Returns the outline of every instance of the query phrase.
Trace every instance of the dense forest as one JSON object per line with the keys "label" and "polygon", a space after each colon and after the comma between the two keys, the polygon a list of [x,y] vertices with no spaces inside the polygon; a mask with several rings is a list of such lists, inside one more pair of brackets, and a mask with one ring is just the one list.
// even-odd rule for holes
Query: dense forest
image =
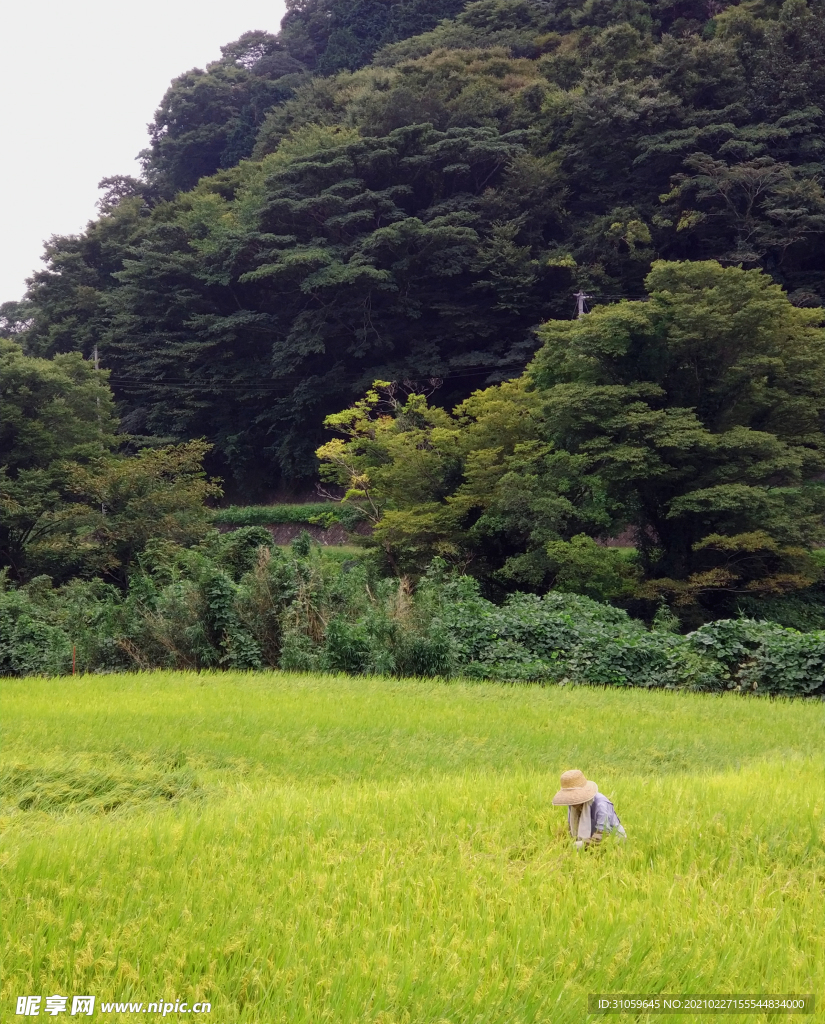
{"label": "dense forest", "polygon": [[[412,581],[427,578],[434,561],[478,578],[487,598],[559,589],[620,605],[650,622],[659,609],[674,609],[683,629],[744,610],[807,628],[825,625],[819,593],[825,505],[825,261],[825,7],[820,0],[558,0],[407,0],[311,0],[291,3],[277,36],[254,30],[222,48],[222,59],[173,80],[150,125],[141,178],[104,178],[98,216],[80,236],[53,237],[24,299],[0,307],[2,414],[0,425],[0,562],[20,584],[47,575],[55,584],[111,587],[120,594],[167,564],[168,585],[187,576],[185,549],[220,564],[205,503],[222,495],[247,503],[322,479],[373,532],[373,573]],[[628,536],[634,552],[599,545]]]}
{"label": "dense forest", "polygon": [[396,4],[327,2],[291,6],[277,38],[257,31],[223,48],[222,60],[174,80],[155,116],[141,180],[107,180],[99,217],[82,236],[53,238],[22,306],[5,305],[5,327],[32,356],[97,352],[110,377],[126,432],[172,441],[204,436],[214,445],[211,465],[236,495],[251,497],[283,480],[314,479],[324,416],[348,405],[376,379],[442,382],[434,401],[447,409],[482,385],[521,373],[538,344],[534,328],[546,319],[571,317],[579,289],[598,302],[640,298],[653,260],[707,260],[766,270],[797,306],[820,306],[825,290],[821,255],[825,218],[822,135],[825,106],[825,18],[818,2],[599,2],[547,4],[522,0],[482,0],[463,9],[433,0]]}

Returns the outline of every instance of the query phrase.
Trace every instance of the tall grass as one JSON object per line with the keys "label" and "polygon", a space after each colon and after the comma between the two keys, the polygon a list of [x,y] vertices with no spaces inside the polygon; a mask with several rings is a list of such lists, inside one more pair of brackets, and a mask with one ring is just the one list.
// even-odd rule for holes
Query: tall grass
{"label": "tall grass", "polygon": [[338,502],[317,502],[299,504],[282,504],[262,506],[230,506],[215,510],[212,514],[212,521],[217,524],[239,526],[293,524],[310,524],[325,516],[332,521],[338,521],[336,515],[339,510]]}
{"label": "tall grass", "polygon": [[[10,1019],[17,994],[93,993],[100,999],[145,1001],[178,996],[211,1000],[213,1024],[338,1021],[417,1022],[583,1021],[587,992],[815,992],[825,1000],[825,720],[822,703],[765,702],[701,695],[234,674],[215,676],[149,674],[129,677],[4,681],[3,740],[3,1019]],[[614,799],[630,840],[578,853],[564,835],[564,812],[550,805],[561,769],[580,766]]]}

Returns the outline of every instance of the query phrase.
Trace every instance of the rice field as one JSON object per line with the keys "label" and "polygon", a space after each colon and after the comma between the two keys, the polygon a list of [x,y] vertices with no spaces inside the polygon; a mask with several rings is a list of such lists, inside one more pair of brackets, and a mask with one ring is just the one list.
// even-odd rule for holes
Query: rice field
{"label": "rice field", "polygon": [[[152,674],[2,681],[0,900],[3,912],[1,1020],[14,1020],[18,996],[96,995],[96,1019],[202,1021],[220,1024],[568,1022],[659,1019],[657,1015],[602,1017],[587,1012],[587,993],[816,994],[818,1005],[810,1021],[825,1018],[825,704],[651,692],[253,674]],[[577,852],[566,835],[564,812],[550,804],[561,770],[580,767],[614,802],[630,839]],[[146,1012],[149,1003],[212,1004],[208,1014]],[[102,1011],[103,1002],[143,1003],[143,1011]],[[758,1013],[718,1018],[758,1021],[781,1018]],[[704,1015],[674,1015],[662,1020],[704,1020]]]}

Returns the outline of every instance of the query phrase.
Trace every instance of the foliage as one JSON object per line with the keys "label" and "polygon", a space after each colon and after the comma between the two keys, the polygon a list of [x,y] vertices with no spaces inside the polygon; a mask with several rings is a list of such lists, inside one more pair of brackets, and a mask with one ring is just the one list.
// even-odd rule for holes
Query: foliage
{"label": "foliage", "polygon": [[464,7],[464,0],[402,0],[396,3],[383,3],[372,0],[287,0],[287,14],[283,18],[280,39],[287,52],[304,63],[319,75],[328,76],[345,69],[352,70],[366,64],[380,47],[393,41],[410,37],[433,28],[440,20],[457,14]]}
{"label": "foliage", "polygon": [[74,647],[76,667],[81,671],[94,667],[98,670],[126,666],[119,656],[116,641],[120,597],[116,589],[98,580],[90,581],[75,580],[56,589],[48,576],[37,577],[22,588],[9,586],[5,569],[0,576],[0,675],[64,675],[72,672]]}
{"label": "foliage", "polygon": [[0,567],[9,566],[17,577],[23,577],[34,546],[47,542],[74,513],[69,505],[72,476],[114,448],[117,423],[105,374],[101,376],[79,353],[60,354],[49,360],[26,356],[16,342],[0,338],[0,520]]}
{"label": "foliage", "polygon": [[[391,558],[420,566],[435,553],[456,558],[480,577],[541,590],[549,586],[612,599],[669,597],[693,621],[732,609],[731,595],[766,596],[808,589],[822,573],[810,551],[823,542],[825,435],[822,429],[825,387],[825,338],[819,311],[796,308],[764,273],[706,263],[656,263],[648,278],[649,300],[600,307],[576,321],[550,321],[538,331],[544,344],[522,380],[478,392],[449,415],[414,394],[403,404],[382,399],[380,384],[346,412],[327,418],[327,425],[345,435],[319,448],[324,473],[349,489],[343,502],[358,505],[375,524],[374,536]],[[597,548],[592,539],[614,536],[629,528],[635,533],[637,557]]]}
{"label": "foliage", "polygon": [[3,465],[10,476],[66,460],[80,460],[99,454],[112,446],[117,422],[113,413],[112,397],[106,383],[106,375],[101,375],[77,353],[66,354],[51,360],[27,357],[16,342],[0,338],[0,386],[2,390],[2,419],[0,423],[0,442],[3,454]]}
{"label": "foliage", "polygon": [[[266,473],[311,477],[323,416],[339,408],[342,391],[354,398],[372,379],[377,365],[387,378],[424,375],[446,381],[445,395],[462,393],[464,371],[485,373],[524,361],[533,347],[524,332],[539,316],[542,275],[530,267],[520,310],[502,308],[498,281],[507,264],[500,260],[477,261],[478,245],[496,245],[497,215],[484,198],[523,147],[522,135],[485,128],[435,130],[425,127],[399,129],[385,138],[353,138],[350,133],[327,130],[323,149],[316,139],[310,152],[295,144],[256,165],[245,165],[179,199],[148,231],[119,278],[106,349],[107,364],[115,368],[117,380],[134,382],[130,428],[157,435],[207,436],[214,442],[218,467],[248,489]],[[517,273],[521,254],[503,255]]]}
{"label": "foliage", "polygon": [[825,630],[802,634],[774,623],[743,619],[717,621],[682,637],[658,622],[652,631],[620,609],[574,594],[513,594],[500,606],[486,600],[471,577],[446,573],[446,563],[436,561],[415,590],[407,579],[380,578],[374,564],[359,558],[342,563],[300,537],[288,552],[274,547],[263,527],[245,527],[228,534],[213,533],[189,550],[161,540],[147,547],[125,593],[94,580],[53,588],[47,576],[0,592],[0,674],[69,673],[74,647],[79,671],[121,670],[136,667],[252,669],[269,666],[295,671],[330,671],[348,674],[455,677],[651,688],[686,689],[808,696],[825,694]]}
{"label": "foliage", "polygon": [[18,580],[44,573],[59,579],[101,573],[125,587],[129,568],[150,540],[191,545],[205,534],[210,520],[204,501],[222,494],[217,483],[206,478],[201,464],[210,446],[202,441],[141,451],[133,457],[115,454],[117,422],[106,378],[78,353],[59,354],[50,360],[24,355],[17,343],[0,339],[0,439],[5,463],[0,468],[0,568],[7,566]]}
{"label": "foliage", "polygon": [[[565,660],[573,675],[615,683],[636,675],[654,685],[722,685],[718,659],[683,647],[665,621],[675,608],[685,629],[738,613],[818,629],[825,464],[821,241],[825,225],[821,147],[825,49],[821,0],[785,0],[783,4],[622,3],[420,0],[301,0],[291,6],[278,37],[254,31],[223,48],[220,61],[175,80],[154,120],[142,178],[104,178],[99,217],[78,237],[52,238],[25,300],[0,308],[0,321],[15,340],[2,356],[12,392],[28,373],[2,425],[11,455],[1,481],[0,550],[17,579],[91,577],[117,582],[119,627],[104,631],[121,655],[140,664],[349,666],[358,671],[455,671],[457,662],[427,570],[435,555],[480,580],[499,606],[506,592],[579,594],[634,609],[656,628],[608,646],[583,641]],[[238,533],[231,557],[208,536],[204,500],[219,493],[201,466],[231,476],[232,495],[260,498],[278,478],[312,479],[324,420],[340,435],[320,447],[325,477],[346,491],[344,502],[281,515],[320,525],[369,523],[378,556],[348,571],[314,554],[306,537],[283,557],[259,533]],[[122,411],[130,458],[116,457],[111,394],[80,354],[102,358]],[[502,659],[526,678],[545,671],[545,657],[514,642]],[[263,524],[263,511],[228,511],[229,523]],[[594,309],[569,320],[575,288]],[[684,674],[671,675],[670,648],[686,654]],[[605,542],[629,534],[630,551]]]}
{"label": "foliage", "polygon": [[774,623],[749,620],[725,620],[703,626],[684,637],[665,631],[650,631],[623,612],[581,596],[552,593],[541,596],[515,593],[500,607],[481,598],[476,582],[465,576],[448,585],[437,620],[455,643],[458,671],[479,678],[562,681],[595,685],[651,688],[752,691],[767,694],[825,694],[825,632],[802,634]]}
{"label": "foliage", "polygon": [[[605,3],[530,4],[522,0],[479,0],[459,12],[459,5],[308,0],[290,8],[279,36],[248,32],[204,72],[190,71],[173,85],[155,119],[145,181],[109,181],[100,217],[80,236],[49,241],[46,268],[34,275],[27,301],[4,313],[9,328],[36,354],[98,347],[124,409],[126,431],[170,441],[205,435],[214,445],[214,468],[252,499],[262,477],[311,478],[322,418],[356,399],[373,380],[444,381],[436,400],[444,409],[525,365],[536,345],[529,330],[542,319],[569,317],[576,288],[598,298],[639,296],[653,260],[715,260],[766,270],[798,307],[819,306],[825,293],[819,256],[825,224],[821,138],[825,91],[825,27],[820,0],[786,0],[785,4]],[[371,65],[360,67],[376,47],[386,43]]]}
{"label": "foliage", "polygon": [[[820,584],[808,591],[803,591],[781,597],[770,597],[761,599],[747,598],[738,598],[737,605],[739,613],[747,618],[764,619],[804,632],[825,629],[825,602]],[[821,553],[815,550],[814,555]]]}
{"label": "foliage", "polygon": [[588,472],[599,475],[613,523],[632,523],[650,592],[674,594],[678,602],[711,601],[717,593],[771,594],[809,587],[819,573],[807,551],[821,543],[825,494],[819,480],[825,461],[822,394],[825,381],[825,338],[819,311],[794,308],[780,289],[763,274],[709,263],[657,263],[647,277],[649,302],[626,302],[596,310],[580,321],[547,323],[540,332],[544,342],[530,373],[546,398],[545,440],[583,458]]}
{"label": "foliage", "polygon": [[151,216],[153,200],[141,183],[132,183],[135,187],[123,189],[118,200],[104,206],[99,218],[91,222],[82,234],[71,236],[54,236],[46,243],[44,255],[45,267],[34,272],[28,283],[27,299],[15,316],[23,320],[13,336],[24,345],[26,354],[47,357],[60,353],[79,351],[89,360],[97,347],[103,352],[111,314],[109,303],[118,284],[115,274],[121,270],[131,247],[138,242]]}
{"label": "foliage", "polygon": [[[601,600],[620,600],[631,597],[637,590],[640,574],[635,558],[629,558],[625,551],[599,545],[585,535],[578,535],[567,541],[548,542],[545,550],[547,571],[551,574],[551,586],[555,591],[575,593]],[[514,558],[509,561],[507,575],[511,578],[515,577],[519,559]]]}
{"label": "foliage", "polygon": [[804,695],[822,693],[825,689],[825,651],[819,640],[822,634],[800,634],[795,632],[778,630],[763,639],[751,662],[741,668],[739,679],[741,688],[781,695]]}
{"label": "foliage", "polygon": [[238,40],[221,48],[222,58],[207,65],[206,71],[195,68],[176,78],[164,96],[149,128],[151,145],[141,153],[147,180],[169,199],[177,191],[190,189],[201,177],[212,174],[223,167],[231,167],[250,154],[266,111],[274,104],[289,98],[304,66],[284,49],[278,38],[264,32],[255,31],[246,33]]}
{"label": "foliage", "polygon": [[439,536],[439,554],[452,552],[448,537],[450,512],[442,505],[459,466],[459,433],[445,411],[428,406],[423,396],[412,394],[403,402],[396,398],[391,387],[379,381],[350,409],[327,418],[326,425],[344,435],[348,440],[334,439],[317,450],[322,464],[322,477],[346,488],[340,508],[348,509],[373,527],[373,542],[381,546],[393,567],[399,569],[417,553],[429,549],[431,536]]}
{"label": "foliage", "polygon": [[146,179],[157,192],[170,199],[176,192],[189,190],[201,178],[235,165],[250,155],[268,111],[290,99],[311,73],[326,76],[364,66],[381,46],[431,29],[442,19],[459,13],[465,0],[405,0],[393,4],[363,0],[290,0],[278,35],[253,30],[221,48],[221,58],[207,65],[206,70],[195,68],[173,79],[149,127],[150,146],[141,153]]}
{"label": "foliage", "polygon": [[284,504],[257,506],[253,505],[233,506],[217,509],[211,515],[214,524],[236,527],[243,526],[291,524],[321,525],[325,527],[339,522],[348,527],[356,524],[356,517],[348,513],[347,509],[332,501],[299,504]]}
{"label": "foliage", "polygon": [[[511,540],[496,516],[498,500],[513,500],[513,482],[507,475],[508,460],[535,453],[536,397],[525,377],[476,394],[458,407],[453,417],[436,407],[430,407],[423,395],[413,393],[404,397],[380,380],[354,407],[327,418],[326,426],[342,435],[318,449],[322,476],[346,489],[340,507],[352,509],[373,525],[372,540],[381,547],[391,566],[419,573],[435,554],[463,566],[477,556],[482,563],[474,568],[482,575],[487,560]],[[531,536],[537,528],[546,542],[546,524],[531,518],[521,525]],[[544,496],[544,507],[554,505],[553,494]],[[493,509],[486,521],[484,513],[489,507]]]}
{"label": "foliage", "polygon": [[216,481],[207,479],[202,462],[210,446],[200,440],[183,444],[143,450],[133,457],[99,460],[86,467],[77,467],[70,476],[69,488],[79,504],[72,510],[78,531],[91,539],[100,568],[125,587],[128,569],[149,543],[170,543],[187,546],[203,538],[209,527],[209,512],[205,505],[206,499],[220,497],[222,490]]}

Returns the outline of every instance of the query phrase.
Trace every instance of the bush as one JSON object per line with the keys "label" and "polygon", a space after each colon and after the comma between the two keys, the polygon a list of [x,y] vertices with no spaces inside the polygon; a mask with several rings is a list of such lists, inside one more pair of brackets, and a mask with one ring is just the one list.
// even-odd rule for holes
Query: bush
{"label": "bush", "polygon": [[522,682],[562,682],[623,687],[672,688],[806,696],[825,695],[825,631],[802,633],[773,623],[742,618],[711,623],[683,637],[670,631],[665,616],[658,616],[653,630],[616,608],[577,594],[512,594],[501,606],[484,599],[474,579],[449,573],[437,559],[414,591],[407,579],[379,578],[374,562],[364,559],[341,563],[303,534],[287,551],[273,546],[267,532],[254,527],[225,535],[213,534],[194,549],[159,544],[146,550],[132,576],[127,596],[99,582],[79,582],[55,589],[44,576],[21,588],[0,587],[0,675],[63,674],[70,672],[74,645],[79,671],[113,671],[131,667],[238,668],[278,667],[282,669],[405,676],[469,677]]}
{"label": "bush", "polygon": [[797,594],[758,599],[754,598],[741,598],[737,603],[739,614],[749,618],[771,621],[804,632],[816,631],[825,629],[825,594],[820,585]]}
{"label": "bush", "polygon": [[512,594],[501,607],[481,598],[476,582],[466,576],[445,585],[439,621],[452,638],[458,661],[470,675],[478,677],[526,680],[545,680],[563,678],[571,673],[571,659],[585,641],[607,642],[619,632],[624,631],[633,636],[646,636],[645,626],[622,611],[579,595],[551,593],[543,597],[520,593]]}
{"label": "bush", "polygon": [[761,693],[788,695],[804,695],[825,694],[825,632],[803,634],[786,629],[766,635],[750,662],[743,665],[738,676],[740,689]]}
{"label": "bush", "polygon": [[334,523],[338,523],[351,530],[359,520],[358,511],[335,502],[319,502],[321,503],[289,504],[265,506],[233,506],[213,511],[212,520],[214,524],[241,527],[276,525],[317,525],[327,528]]}
{"label": "bush", "polygon": [[76,581],[56,589],[48,576],[37,577],[25,587],[10,587],[4,571],[0,575],[0,675],[68,674],[72,672],[73,651],[78,672],[128,665],[113,640],[121,596],[116,588],[97,581]]}
{"label": "bush", "polygon": [[664,630],[648,631],[641,622],[631,619],[625,612],[582,596],[553,593],[541,597],[515,593],[500,607],[481,598],[476,582],[465,577],[443,585],[444,604],[438,618],[453,642],[455,672],[475,677],[519,681],[567,681],[584,684],[808,695],[825,694],[825,631],[805,634],[768,622],[744,619],[717,621],[683,637]]}

